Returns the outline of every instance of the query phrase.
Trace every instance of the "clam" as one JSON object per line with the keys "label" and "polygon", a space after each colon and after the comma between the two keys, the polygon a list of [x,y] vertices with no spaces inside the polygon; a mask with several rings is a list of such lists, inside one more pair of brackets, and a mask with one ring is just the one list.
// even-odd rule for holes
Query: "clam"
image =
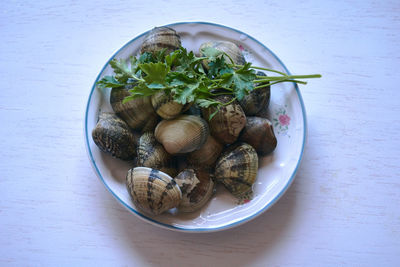
{"label": "clam", "polygon": [[247,117],[246,125],[240,136],[239,140],[249,144],[261,155],[266,155],[272,152],[276,148],[277,144],[277,140],[274,133],[272,123],[268,119],[257,117]]}
{"label": "clam", "polygon": [[204,168],[208,168],[206,167],[212,168],[215,164],[216,161],[221,153],[223,149],[223,145],[216,140],[215,139],[215,138],[210,135],[209,135],[206,141],[203,146],[202,145],[199,149],[192,152],[188,153],[186,158],[188,163],[192,166],[198,166]]}
{"label": "clam", "polygon": [[121,103],[125,97],[130,95],[128,89],[122,88],[112,88],[110,96],[110,102],[113,109],[116,114],[120,117],[133,129],[139,130],[146,127],[146,130],[153,129],[158,121],[158,117],[153,108],[150,97],[142,97],[131,100],[125,103]]}
{"label": "clam", "polygon": [[159,143],[156,140],[152,132],[146,132],[140,137],[138,146],[137,151],[137,166],[141,166],[146,167],[157,169],[170,175],[174,176],[177,174],[175,161],[173,157],[165,151],[164,147]]}
{"label": "clam", "polygon": [[239,197],[251,191],[257,175],[258,165],[258,157],[254,148],[248,144],[244,143],[239,143],[239,144],[230,146],[226,151],[222,153],[216,164],[215,171],[215,180],[222,183],[234,196]]}
{"label": "clam", "polygon": [[179,175],[173,179],[181,181],[186,181],[186,184],[190,184],[184,190],[182,194],[182,200],[179,205],[177,210],[184,212],[192,212],[197,210],[204,206],[209,200],[215,191],[215,186],[213,181],[210,176],[210,172],[198,169],[197,170],[191,169],[186,169],[178,174]]}
{"label": "clam", "polygon": [[182,194],[180,189],[173,178],[172,178],[167,174],[155,169],[144,167],[137,167],[129,170],[126,177],[127,187],[135,205],[145,212],[156,215],[160,214],[168,210],[178,206],[182,199]]}
{"label": "clam", "polygon": [[161,91],[151,96],[151,103],[154,109],[158,115],[165,119],[171,119],[178,116],[183,110],[184,106],[181,104],[174,101],[171,95],[167,95],[164,91]]}
{"label": "clam", "polygon": [[92,132],[92,137],[95,144],[103,151],[110,154],[114,157],[124,160],[131,160],[135,157],[136,153],[136,142],[134,134],[131,131],[128,125],[121,119],[113,113],[103,113],[99,115],[99,120]]}
{"label": "clam", "polygon": [[[201,55],[201,50],[207,47],[212,47],[216,49],[224,52],[230,56],[234,62],[235,64],[242,65],[246,62],[244,57],[241,51],[237,45],[231,42],[227,41],[212,41],[204,43],[200,46],[200,53]],[[228,58],[224,56],[226,62],[231,63],[229,58]]]}
{"label": "clam", "polygon": [[147,34],[142,44],[141,49],[141,53],[148,52],[153,53],[165,48],[167,54],[177,49],[181,46],[181,41],[179,36],[174,29],[167,27],[155,27]]}
{"label": "clam", "polygon": [[[246,117],[243,110],[237,101],[225,106],[223,105],[213,118],[209,121],[210,133],[220,142],[224,144],[231,144],[236,141],[241,131],[244,127],[246,123]],[[203,117],[208,119],[210,115],[216,111],[215,107],[202,108]],[[231,96],[223,95],[218,97],[215,99],[223,103],[227,103],[232,99]]]}
{"label": "clam", "polygon": [[205,120],[197,116],[191,115],[182,115],[172,120],[164,120],[159,123],[156,127],[155,132],[155,137],[157,141],[161,143],[167,152],[173,155],[178,154],[191,152],[200,148],[206,141],[209,134],[209,129],[207,124]]}
{"label": "clam", "polygon": [[[252,90],[252,91],[241,100],[239,102],[244,111],[247,116],[254,116],[264,108],[268,108],[269,103],[270,99],[270,86],[262,88]],[[257,75],[262,76],[267,76],[262,72],[258,72]],[[262,85],[260,84],[256,84],[255,86]]]}
{"label": "clam", "polygon": [[183,195],[190,193],[196,186],[196,185],[200,183],[199,179],[197,177],[192,169],[184,169],[175,177],[174,178],[175,182],[177,183],[180,188]]}

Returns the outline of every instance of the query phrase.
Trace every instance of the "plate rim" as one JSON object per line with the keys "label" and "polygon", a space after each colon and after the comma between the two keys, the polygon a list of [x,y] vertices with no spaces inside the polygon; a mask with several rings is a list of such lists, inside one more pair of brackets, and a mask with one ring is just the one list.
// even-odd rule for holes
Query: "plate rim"
{"label": "plate rim", "polygon": [[[100,71],[95,80],[91,89],[87,102],[85,111],[84,130],[86,150],[92,166],[96,174],[110,193],[127,209],[142,220],[162,228],[181,232],[194,233],[202,233],[213,232],[230,229],[236,227],[256,218],[274,205],[285,193],[293,182],[302,161],[307,137],[307,117],[303,99],[297,84],[293,83],[296,92],[299,99],[303,117],[303,133],[302,145],[300,155],[295,168],[284,188],[265,206],[256,212],[240,220],[219,227],[209,228],[188,228],[167,224],[153,219],[135,210],[128,205],[108,186],[96,164],[91,150],[89,145],[88,122],[88,116],[89,106],[94,92],[96,88],[96,84],[104,70],[109,64],[109,63],[120,51],[128,46],[137,39],[150,32],[150,30],[136,36],[114,52]],[[271,54],[282,66],[287,73],[291,76],[291,73],[276,54],[265,45],[250,35],[234,28],[220,24],[201,21],[195,21],[191,22],[177,22],[161,26],[169,27],[177,25],[190,24],[198,24],[209,25],[227,29],[244,35],[259,44]]]}

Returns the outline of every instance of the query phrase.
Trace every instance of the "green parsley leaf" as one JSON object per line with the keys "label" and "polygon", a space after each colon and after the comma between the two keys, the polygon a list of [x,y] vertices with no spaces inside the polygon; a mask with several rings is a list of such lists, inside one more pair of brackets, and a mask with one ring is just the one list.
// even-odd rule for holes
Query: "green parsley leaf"
{"label": "green parsley leaf", "polygon": [[147,75],[142,78],[149,84],[154,83],[163,84],[165,83],[165,79],[167,75],[170,70],[168,66],[165,63],[159,62],[155,63],[147,63],[139,64],[140,69]]}
{"label": "green parsley leaf", "polygon": [[114,77],[115,76],[106,76],[101,79],[101,80],[97,82],[97,85],[101,88],[113,88],[122,87],[125,85],[117,81]]}

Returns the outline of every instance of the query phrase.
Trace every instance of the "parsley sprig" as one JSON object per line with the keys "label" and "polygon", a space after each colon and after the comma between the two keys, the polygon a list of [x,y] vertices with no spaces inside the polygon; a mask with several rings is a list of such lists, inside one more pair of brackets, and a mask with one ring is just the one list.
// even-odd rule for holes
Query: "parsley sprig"
{"label": "parsley sprig", "polygon": [[[174,101],[182,104],[193,103],[200,107],[206,108],[212,106],[217,108],[215,112],[210,115],[210,119],[217,113],[220,107],[242,99],[253,90],[259,90],[271,85],[283,82],[290,82],[306,84],[306,82],[298,79],[321,78],[320,74],[304,75],[289,75],[276,70],[254,66],[250,63],[239,65],[235,64],[228,54],[211,47],[203,48],[201,57],[196,57],[192,51],[188,52],[185,48],[181,47],[167,55],[165,49],[153,54],[147,52],[135,57],[131,56],[128,61],[121,59],[113,59],[110,64],[116,75],[103,77],[97,84],[101,88],[128,88],[131,95],[124,98],[123,103],[139,97],[150,96],[162,90],[173,97]],[[227,103],[222,103],[214,98],[219,95],[232,95],[232,100]],[[279,76],[257,76],[255,69],[279,74]],[[202,65],[206,61],[207,69]]]}

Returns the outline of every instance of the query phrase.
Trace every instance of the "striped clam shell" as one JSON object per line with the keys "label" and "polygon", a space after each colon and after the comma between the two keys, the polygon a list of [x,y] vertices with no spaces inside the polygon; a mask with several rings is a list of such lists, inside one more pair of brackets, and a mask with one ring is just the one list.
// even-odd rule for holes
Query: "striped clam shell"
{"label": "striped clam shell", "polygon": [[101,113],[99,116],[99,120],[92,132],[92,137],[95,144],[103,151],[109,154],[114,157],[124,160],[132,160],[136,155],[136,138],[132,132],[127,124],[121,119],[113,113]]}
{"label": "striped clam shell", "polygon": [[[263,108],[264,109],[268,108],[270,100],[270,86],[262,88],[252,90],[252,91],[241,100],[239,102],[244,111],[247,116],[253,116],[260,112]],[[262,72],[257,72],[257,75],[262,76],[267,76]],[[254,85],[257,86],[261,84],[259,84]]]}
{"label": "striped clam shell", "polygon": [[183,111],[184,105],[181,104],[174,101],[171,95],[167,95],[164,91],[161,91],[151,96],[151,103],[156,113],[161,117],[165,119],[171,119],[176,117]]}
{"label": "striped clam shell", "polygon": [[216,181],[221,182],[233,195],[238,197],[252,190],[252,186],[256,179],[258,167],[258,157],[254,148],[248,144],[244,143],[230,146],[221,156],[218,160],[216,164],[214,176]]}
{"label": "striped clam shell", "polygon": [[143,167],[137,167],[129,170],[126,177],[127,187],[135,205],[145,212],[156,215],[160,214],[168,210],[178,206],[182,198],[181,190],[174,180],[167,174],[155,169]]}
{"label": "striped clam shell", "polygon": [[[224,52],[230,56],[234,62],[235,64],[242,65],[246,63],[245,59],[242,52],[241,51],[237,45],[231,42],[227,41],[209,41],[211,42],[206,42],[201,45],[200,48],[200,52],[201,54],[201,50],[207,47],[212,47],[216,49]],[[229,63],[231,63],[229,58],[228,58],[224,56],[225,61]]]}
{"label": "striped clam shell", "polygon": [[[128,89],[122,88],[112,88],[110,95],[110,103],[115,113],[120,117],[133,129],[140,130],[146,128],[145,130],[153,130],[157,123],[158,117],[153,108],[151,101],[151,97],[142,97],[131,100],[125,103],[121,103],[125,97],[130,95]],[[140,112],[137,111],[140,110]]]}
{"label": "striped clam shell", "polygon": [[197,181],[196,185],[187,188],[183,194],[182,199],[179,206],[178,205],[178,210],[184,212],[192,212],[198,210],[206,204],[210,199],[215,192],[215,185],[208,171],[197,169],[185,169],[173,179],[178,180]]}
{"label": "striped clam shell", "polygon": [[156,140],[162,144],[167,152],[173,155],[178,154],[191,152],[200,148],[206,141],[209,134],[209,129],[206,121],[198,116],[190,115],[181,115],[175,119],[169,120],[164,120],[159,123],[156,127],[155,132],[155,136]]}
{"label": "striped clam shell", "polygon": [[155,27],[147,34],[142,44],[141,49],[141,53],[149,52],[153,53],[165,48],[167,54],[177,49],[181,46],[181,41],[179,36],[174,29],[167,27]]}
{"label": "striped clam shell", "polygon": [[158,142],[156,140],[153,132],[146,132],[140,137],[138,146],[137,151],[137,166],[147,167],[157,169],[170,175],[173,176],[177,175],[176,163],[173,157],[168,153],[166,151],[162,145]]}
{"label": "striped clam shell", "polygon": [[[231,144],[236,141],[241,131],[244,127],[246,123],[246,118],[245,114],[243,110],[237,101],[236,101],[228,105],[221,107],[214,117],[209,122],[210,131],[212,136],[214,137],[220,142],[224,144]],[[216,107],[210,107],[204,108],[202,110],[203,117],[208,119],[210,115],[216,111]],[[216,97],[216,100],[225,103],[229,102],[232,98],[231,96],[224,95]]]}
{"label": "striped clam shell", "polygon": [[250,144],[259,154],[263,156],[268,154],[275,150],[277,143],[277,139],[274,133],[273,127],[271,122],[267,119],[259,117],[247,117],[247,121],[246,125],[241,134],[239,138],[240,141]]}

